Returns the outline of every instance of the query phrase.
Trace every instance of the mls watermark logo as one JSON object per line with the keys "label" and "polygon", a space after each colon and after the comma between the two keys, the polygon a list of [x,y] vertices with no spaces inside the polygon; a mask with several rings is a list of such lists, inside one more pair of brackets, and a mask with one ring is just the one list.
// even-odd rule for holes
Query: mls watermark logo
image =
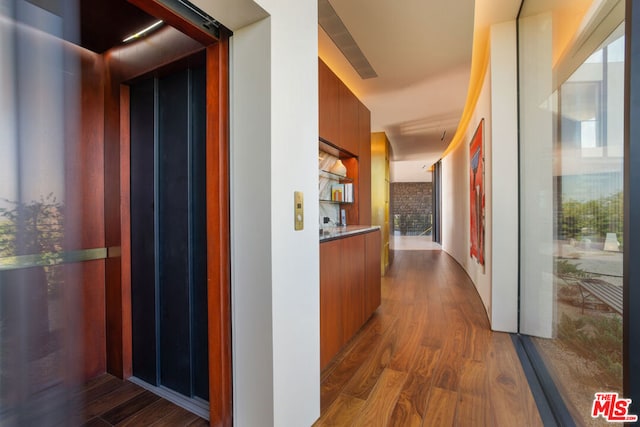
{"label": "mls watermark logo", "polygon": [[592,410],[591,414],[592,418],[597,418],[601,416],[609,422],[635,422],[638,420],[638,416],[629,414],[629,405],[633,402],[629,399],[619,398],[618,393],[612,392],[608,392],[604,393],[595,393],[595,398],[593,402]]}

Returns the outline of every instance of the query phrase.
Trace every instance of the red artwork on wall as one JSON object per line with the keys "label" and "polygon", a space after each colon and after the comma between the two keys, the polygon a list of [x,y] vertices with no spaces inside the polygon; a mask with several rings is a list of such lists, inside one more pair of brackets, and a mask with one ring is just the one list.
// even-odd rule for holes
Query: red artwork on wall
{"label": "red artwork on wall", "polygon": [[470,256],[476,259],[477,262],[484,267],[485,263],[485,202],[484,179],[484,119],[482,119],[479,124],[471,141],[470,146],[470,247]]}

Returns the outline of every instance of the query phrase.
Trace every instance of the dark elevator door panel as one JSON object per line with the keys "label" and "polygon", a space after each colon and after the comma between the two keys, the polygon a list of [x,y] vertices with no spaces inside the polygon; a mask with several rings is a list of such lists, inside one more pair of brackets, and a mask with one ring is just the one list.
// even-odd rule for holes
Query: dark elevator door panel
{"label": "dark elevator door panel", "polygon": [[206,198],[206,78],[205,67],[191,70],[191,129],[193,142],[191,152],[192,178],[191,198],[192,216],[191,230],[192,240],[192,290],[193,300],[192,304],[193,346],[193,391],[195,396],[208,400],[209,396],[208,368],[209,364],[208,355],[208,312],[207,283]]}
{"label": "dark elevator door panel", "polygon": [[[150,239],[155,248],[153,263],[142,262],[140,267],[155,272],[154,300],[147,293],[145,303],[133,304],[133,312],[147,318],[141,322],[147,334],[156,337],[150,349],[137,355],[134,348],[134,360],[138,357],[147,359],[138,364],[154,367],[153,380],[143,378],[134,366],[134,375],[150,383],[166,387],[187,396],[208,400],[208,351],[206,207],[206,76],[204,68],[180,71],[148,81],[153,82],[152,98],[153,118],[139,127],[151,127],[153,131],[152,173],[146,175],[149,192],[155,195],[156,205],[141,222],[146,221],[156,232]],[[131,91],[132,158],[138,140],[134,140],[134,110],[143,109],[137,105],[138,86],[147,86],[146,82],[134,85]],[[137,255],[132,250],[132,265],[138,264]],[[132,279],[132,294],[139,285]],[[133,233],[133,217],[136,213],[132,208],[132,237]],[[149,102],[149,97],[138,101]]]}
{"label": "dark elevator door panel", "polygon": [[166,386],[183,394],[189,395],[191,371],[190,336],[184,332],[190,330],[189,289],[189,178],[188,146],[189,134],[188,111],[188,71],[184,71],[159,80],[159,132],[158,136],[159,170],[158,192],[159,196],[158,217],[159,222],[160,324],[161,383]]}
{"label": "dark elevator door panel", "polygon": [[135,285],[131,290],[132,306],[136,308],[132,313],[132,332],[133,370],[136,376],[153,385],[157,385],[156,342],[156,332],[155,311],[156,303],[155,280],[155,247],[154,204],[154,118],[155,114],[154,101],[154,80],[148,80],[131,87],[130,93],[131,135],[131,173],[130,184],[131,206],[131,251],[132,255],[131,280]]}

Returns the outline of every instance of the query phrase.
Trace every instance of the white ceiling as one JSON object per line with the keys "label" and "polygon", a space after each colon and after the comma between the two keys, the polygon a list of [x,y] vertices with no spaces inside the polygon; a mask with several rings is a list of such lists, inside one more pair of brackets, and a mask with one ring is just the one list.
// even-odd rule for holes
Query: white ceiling
{"label": "white ceiling", "polygon": [[492,24],[515,18],[520,5],[520,0],[381,0],[328,0],[335,10],[378,75],[377,78],[362,80],[325,32],[319,26],[319,55],[371,111],[373,132],[384,131],[391,142],[393,152],[394,170],[402,172],[402,180],[426,181],[430,179],[430,173],[424,165],[430,166],[438,160],[455,133],[466,102],[471,66],[474,28],[485,30]]}
{"label": "white ceiling", "polygon": [[264,9],[252,0],[189,0],[194,4],[223,24],[228,28],[233,31],[237,30],[252,23],[258,21],[270,15]]}
{"label": "white ceiling", "polygon": [[[378,75],[375,79],[362,80],[324,31],[319,26],[318,43],[318,54],[372,112],[372,132],[385,131],[392,145],[393,169],[405,180],[425,181],[430,179],[429,166],[437,161],[455,133],[466,102],[470,73],[474,33],[486,32],[491,24],[515,19],[522,0],[329,0]],[[252,0],[191,0],[234,31],[269,14]]]}

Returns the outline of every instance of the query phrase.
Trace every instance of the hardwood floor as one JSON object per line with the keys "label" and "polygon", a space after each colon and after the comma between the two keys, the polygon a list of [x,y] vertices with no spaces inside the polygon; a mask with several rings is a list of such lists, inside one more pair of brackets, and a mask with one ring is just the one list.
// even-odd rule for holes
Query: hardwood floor
{"label": "hardwood floor", "polygon": [[321,416],[314,426],[543,426],[540,417],[516,353],[508,334],[491,332],[482,303],[466,273],[449,255],[441,251],[397,251],[391,268],[382,281],[382,304],[371,318],[321,374]]}
{"label": "hardwood floor", "polygon": [[87,383],[80,399],[84,421],[86,427],[118,426],[188,426],[193,427],[210,425],[207,421],[176,405],[130,382],[121,380],[108,374],[104,374]]}

